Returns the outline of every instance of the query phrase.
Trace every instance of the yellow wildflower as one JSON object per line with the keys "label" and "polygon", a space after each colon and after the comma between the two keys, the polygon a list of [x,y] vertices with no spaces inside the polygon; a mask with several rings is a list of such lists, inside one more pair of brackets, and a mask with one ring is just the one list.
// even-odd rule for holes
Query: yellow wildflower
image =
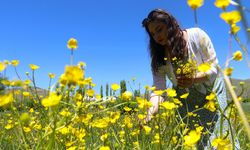
{"label": "yellow wildflower", "polygon": [[111,123],[115,123],[120,117],[120,112],[118,111],[116,112],[111,112],[110,115],[110,121]]}
{"label": "yellow wildflower", "polygon": [[242,59],[242,55],[241,51],[236,51],[233,55],[233,59],[237,61],[241,61]]}
{"label": "yellow wildflower", "polygon": [[12,93],[9,93],[5,95],[0,95],[0,107],[2,107],[6,106],[12,102],[13,101],[13,97]]}
{"label": "yellow wildflower", "polygon": [[22,113],[20,117],[20,122],[25,125],[28,125],[31,120],[31,118],[29,114],[27,113]]}
{"label": "yellow wildflower", "polygon": [[146,109],[151,107],[152,105],[152,103],[146,99],[144,99],[140,97],[136,97],[137,103],[138,103],[138,107],[141,109],[145,109],[144,108]]}
{"label": "yellow wildflower", "polygon": [[235,24],[232,24],[231,27],[231,32],[232,34],[236,34],[240,29],[240,27]]}
{"label": "yellow wildflower", "polygon": [[50,107],[58,105],[62,97],[62,95],[58,95],[54,92],[50,94],[49,97],[43,99],[42,101],[42,105],[45,107]]}
{"label": "yellow wildflower", "polygon": [[5,129],[9,130],[10,129],[14,127],[14,125],[10,123],[8,123],[5,127]]}
{"label": "yellow wildflower", "polygon": [[78,63],[78,66],[82,68],[86,67],[86,63],[81,61]]}
{"label": "yellow wildflower", "polygon": [[91,97],[93,97],[95,92],[93,89],[88,89],[87,91],[87,95]]}
{"label": "yellow wildflower", "polygon": [[157,88],[154,86],[149,88],[150,91],[153,91]]}
{"label": "yellow wildflower", "polygon": [[94,121],[92,126],[98,128],[104,128],[108,127],[110,121],[108,117],[104,117],[106,118],[96,120]]}
{"label": "yellow wildflower", "polygon": [[206,99],[210,101],[213,100],[215,100],[216,96],[217,95],[213,92],[211,92],[210,95],[206,96]]}
{"label": "yellow wildflower", "polygon": [[227,8],[225,7],[228,7],[230,3],[231,0],[216,0],[214,3],[215,6],[224,10]]}
{"label": "yellow wildflower", "polygon": [[112,84],[111,87],[112,90],[116,91],[121,88],[120,87],[118,84]]}
{"label": "yellow wildflower", "polygon": [[230,67],[228,69],[227,67],[224,71],[224,72],[227,76],[231,76],[232,75],[233,69],[234,68]]}
{"label": "yellow wildflower", "polygon": [[164,108],[168,110],[172,110],[172,109],[176,108],[176,107],[175,103],[167,101],[165,102],[164,102],[161,104],[160,105],[164,107]]}
{"label": "yellow wildflower", "polygon": [[186,93],[182,95],[181,94],[180,98],[185,99],[189,96],[189,93]]}
{"label": "yellow wildflower", "polygon": [[33,64],[29,64],[29,67],[33,70],[39,69],[39,66]]}
{"label": "yellow wildflower", "polygon": [[162,90],[157,90],[153,91],[156,95],[160,96],[166,91]]}
{"label": "yellow wildflower", "polygon": [[241,17],[240,12],[236,11],[233,11],[229,12],[222,12],[220,16],[224,21],[230,25],[235,24],[241,20]]}
{"label": "yellow wildflower", "polygon": [[29,132],[31,131],[31,128],[29,127],[23,127],[24,132],[28,133]]}
{"label": "yellow wildflower", "polygon": [[28,97],[30,94],[31,93],[25,91],[22,93],[24,97]]}
{"label": "yellow wildflower", "polygon": [[107,146],[102,146],[98,149],[101,150],[109,150],[111,149]]}
{"label": "yellow wildflower", "polygon": [[10,65],[10,62],[8,60],[4,60],[3,62],[6,66]]}
{"label": "yellow wildflower", "polygon": [[0,72],[2,72],[6,67],[6,65],[2,62],[0,62]]}
{"label": "yellow wildflower", "polygon": [[65,126],[66,127],[64,127],[60,129],[59,130],[60,133],[64,135],[68,134],[69,132],[70,134],[70,129],[69,128]]}
{"label": "yellow wildflower", "polygon": [[65,69],[64,75],[63,73],[60,78],[60,83],[64,85],[75,85],[81,80],[83,80],[84,75],[84,71],[77,66],[66,66]]}
{"label": "yellow wildflower", "polygon": [[128,101],[132,99],[133,93],[129,91],[124,91],[126,92],[122,93],[122,98],[123,100],[127,100]]}
{"label": "yellow wildflower", "polygon": [[128,112],[129,111],[133,110],[131,109],[133,108],[130,108],[126,106],[123,108],[123,109]]}
{"label": "yellow wildflower", "polygon": [[144,127],[143,125],[143,128],[146,133],[146,134],[150,134],[151,130],[151,128],[150,127],[145,125]]}
{"label": "yellow wildflower", "polygon": [[55,74],[51,73],[49,73],[49,78],[53,79],[54,77],[55,79]]}
{"label": "yellow wildflower", "polygon": [[168,88],[166,91],[168,96],[171,97],[175,97],[177,95],[175,90],[171,88]]}
{"label": "yellow wildflower", "polygon": [[203,0],[187,0],[188,5],[193,9],[196,9],[202,6],[203,4]]}
{"label": "yellow wildflower", "polygon": [[19,60],[13,60],[12,59],[11,64],[15,67],[19,64]]}
{"label": "yellow wildflower", "polygon": [[101,135],[100,139],[102,140],[100,141],[105,141],[107,139],[108,135],[106,132],[105,134]]}
{"label": "yellow wildflower", "polygon": [[205,73],[206,72],[210,70],[211,68],[210,64],[208,63],[203,63],[198,66],[198,71]]}
{"label": "yellow wildflower", "polygon": [[70,146],[70,147],[65,150],[74,150],[78,147],[76,146]]}
{"label": "yellow wildflower", "polygon": [[212,112],[214,112],[216,110],[215,103],[214,101],[209,101],[204,105],[204,109],[205,108],[211,111]]}
{"label": "yellow wildflower", "polygon": [[133,126],[131,119],[127,116],[125,116],[124,121],[124,125],[128,127],[128,128],[132,128]]}
{"label": "yellow wildflower", "polygon": [[72,38],[71,37],[68,41],[67,46],[69,49],[74,50],[78,48],[78,43],[76,39]]}
{"label": "yellow wildflower", "polygon": [[231,150],[232,148],[232,146],[229,139],[217,138],[212,141],[212,146],[216,148],[218,150]]}
{"label": "yellow wildflower", "polygon": [[191,130],[188,135],[185,135],[184,138],[184,144],[187,146],[191,147],[195,146],[195,144],[199,141],[201,136],[200,133],[195,130]]}

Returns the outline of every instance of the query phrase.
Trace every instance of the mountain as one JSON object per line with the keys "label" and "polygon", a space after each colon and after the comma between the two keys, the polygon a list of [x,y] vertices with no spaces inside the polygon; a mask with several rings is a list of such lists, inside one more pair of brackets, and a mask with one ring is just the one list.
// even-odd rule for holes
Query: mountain
{"label": "mountain", "polygon": [[[249,101],[250,103],[250,79],[244,79],[246,80],[238,79],[231,78],[231,82],[234,87],[235,87],[235,91],[238,97],[242,92],[242,95],[241,96],[244,101]],[[227,95],[229,99],[233,99],[232,98],[229,92],[228,87],[227,90]],[[241,86],[240,83],[243,82],[245,83]]]}

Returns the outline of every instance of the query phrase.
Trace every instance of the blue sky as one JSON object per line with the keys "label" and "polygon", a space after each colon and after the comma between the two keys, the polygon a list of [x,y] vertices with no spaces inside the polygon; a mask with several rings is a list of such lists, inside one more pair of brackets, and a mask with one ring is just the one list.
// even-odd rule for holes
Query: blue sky
{"label": "blue sky", "polygon": [[[95,89],[99,91],[100,85],[118,83],[124,79],[131,82],[132,77],[136,78],[135,85],[137,89],[139,83],[143,86],[152,84],[152,77],[150,69],[150,60],[147,48],[148,44],[148,38],[144,30],[141,25],[141,22],[153,8],[162,8],[167,10],[175,16],[179,22],[182,28],[190,28],[195,26],[193,12],[188,6],[185,0],[82,0],[73,0],[69,1],[63,0],[25,0],[21,1],[17,0],[0,1],[0,18],[1,22],[0,27],[0,39],[1,43],[0,48],[0,61],[17,59],[21,62],[17,69],[23,80],[26,79],[25,72],[30,71],[29,64],[35,64],[41,67],[36,72],[36,77],[37,85],[43,88],[47,88],[49,79],[48,72],[55,73],[58,77],[63,73],[65,65],[70,64],[70,52],[66,46],[68,39],[74,36],[78,41],[79,47],[74,53],[74,63],[76,64],[80,61],[84,61],[87,65],[86,76],[92,76],[93,82],[97,85]],[[206,0],[204,5],[198,9],[198,21],[199,27],[206,31],[212,40],[219,60],[220,66],[224,64],[229,50],[228,37],[229,26],[218,16],[222,11],[214,6],[214,0]],[[235,70],[232,77],[236,78],[245,79],[250,77],[250,72],[245,60],[241,62],[232,62],[231,65]],[[11,65],[7,70],[7,75],[9,79],[17,79],[14,69]],[[246,37],[242,30],[239,35],[243,42],[246,43]],[[237,44],[233,41],[231,50],[235,51],[239,49]],[[250,1],[245,1],[244,6],[250,6]],[[231,5],[228,10],[235,9]],[[249,21],[249,13],[247,13]]]}

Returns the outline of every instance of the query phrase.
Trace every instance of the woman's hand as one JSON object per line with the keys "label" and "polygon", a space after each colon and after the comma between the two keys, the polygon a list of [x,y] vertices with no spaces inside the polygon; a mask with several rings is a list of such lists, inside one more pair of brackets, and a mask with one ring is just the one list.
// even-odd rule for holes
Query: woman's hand
{"label": "woman's hand", "polygon": [[184,88],[188,88],[193,85],[194,81],[195,78],[193,76],[189,76],[182,74],[176,76],[177,80],[177,85]]}

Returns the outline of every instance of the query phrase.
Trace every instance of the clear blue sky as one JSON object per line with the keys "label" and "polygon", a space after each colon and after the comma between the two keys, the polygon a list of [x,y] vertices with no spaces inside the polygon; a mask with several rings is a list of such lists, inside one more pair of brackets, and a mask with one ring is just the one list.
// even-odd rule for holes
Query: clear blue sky
{"label": "clear blue sky", "polygon": [[[35,64],[41,67],[36,72],[37,85],[46,89],[49,80],[48,75],[49,72],[55,73],[58,77],[63,73],[65,65],[70,63],[70,51],[67,49],[66,44],[69,38],[73,37],[77,39],[80,47],[74,53],[75,58],[74,61],[75,64],[80,61],[84,61],[87,65],[86,76],[92,76],[93,82],[97,84],[96,91],[99,91],[100,85],[118,83],[123,79],[131,82],[131,77],[136,77],[136,86],[139,82],[143,86],[152,84],[152,77],[150,69],[150,60],[147,48],[148,42],[148,38],[145,31],[141,26],[141,22],[152,9],[159,8],[165,9],[172,13],[177,19],[183,28],[189,28],[194,26],[194,22],[193,11],[188,6],[185,0],[69,0],[21,0],[9,0],[0,2],[0,18],[1,22],[0,27],[0,61],[17,59],[21,62],[17,69],[22,78],[25,79],[25,72],[30,71],[29,64]],[[222,11],[214,6],[214,0],[206,0],[204,5],[198,9],[198,21],[199,27],[206,31],[212,40],[221,66],[225,62],[228,51],[228,34],[229,26],[218,16]],[[235,70],[232,77],[236,78],[245,79],[250,77],[250,72],[245,60],[244,61],[230,64]],[[15,79],[14,69],[11,65],[7,70],[8,79]],[[245,44],[246,41],[245,34],[241,31],[239,35]],[[233,42],[233,51],[240,49],[235,42]],[[246,6],[250,6],[250,1],[243,0]],[[229,7],[229,11],[235,8]],[[249,13],[247,13],[249,21]]]}

